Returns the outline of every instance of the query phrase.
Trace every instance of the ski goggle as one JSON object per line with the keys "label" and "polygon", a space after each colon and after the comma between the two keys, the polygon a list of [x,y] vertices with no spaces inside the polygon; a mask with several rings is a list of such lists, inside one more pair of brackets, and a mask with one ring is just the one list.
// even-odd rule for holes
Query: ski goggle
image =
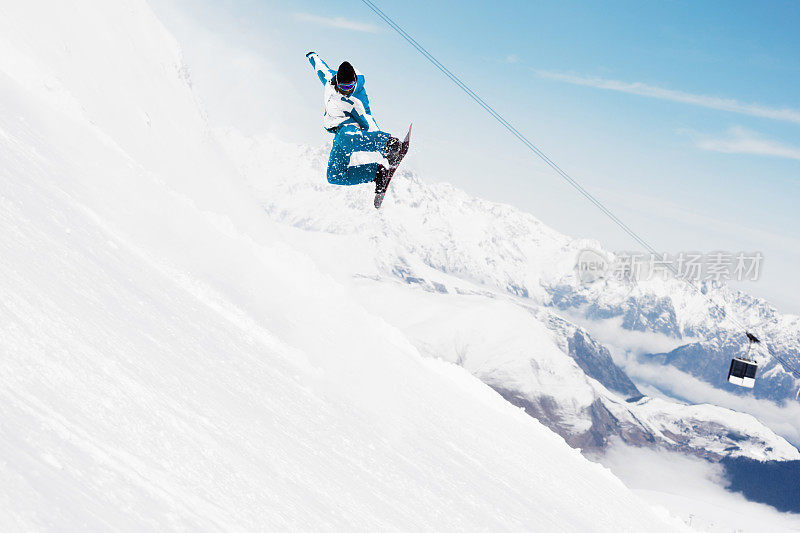
{"label": "ski goggle", "polygon": [[357,85],[357,81],[353,81],[355,82],[345,83],[337,83],[337,87],[342,91],[345,92],[349,92],[353,90],[356,86]]}

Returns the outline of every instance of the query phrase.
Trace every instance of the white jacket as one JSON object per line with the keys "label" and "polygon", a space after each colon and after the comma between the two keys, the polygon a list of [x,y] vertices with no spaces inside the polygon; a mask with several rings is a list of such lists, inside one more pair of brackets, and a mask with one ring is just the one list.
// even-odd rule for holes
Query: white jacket
{"label": "white jacket", "polygon": [[319,79],[324,85],[324,108],[323,125],[326,130],[333,132],[342,125],[349,124],[357,124],[362,130],[373,131],[378,131],[378,126],[370,111],[369,100],[365,88],[365,77],[356,69],[357,83],[356,88],[351,95],[346,96],[338,92],[333,82],[336,73],[315,53],[309,53],[307,57],[317,73]]}

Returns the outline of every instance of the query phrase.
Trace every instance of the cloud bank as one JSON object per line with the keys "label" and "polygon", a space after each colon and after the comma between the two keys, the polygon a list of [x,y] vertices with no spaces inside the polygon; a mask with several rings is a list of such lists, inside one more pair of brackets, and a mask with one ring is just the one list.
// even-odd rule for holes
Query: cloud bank
{"label": "cloud bank", "polygon": [[800,447],[800,403],[787,401],[779,404],[766,400],[756,399],[750,396],[741,396],[715,387],[675,368],[667,365],[649,364],[638,361],[636,357],[629,353],[623,355],[618,353],[614,356],[615,360],[636,383],[645,382],[670,396],[685,400],[694,404],[711,404],[752,415],[762,423],[796,447]]}
{"label": "cloud bank", "polygon": [[597,340],[609,348],[612,358],[646,395],[684,401],[694,404],[711,404],[752,415],[762,423],[796,447],[800,447],[800,403],[787,401],[781,404],[748,396],[741,396],[716,387],[674,367],[639,360],[638,356],[643,354],[668,352],[680,345],[694,341],[686,337],[680,341],[657,333],[623,330],[620,317],[602,320],[590,320],[570,314],[564,316],[586,329]]}
{"label": "cloud bank", "polygon": [[722,138],[702,138],[695,141],[696,146],[700,149],[730,154],[746,154],[777,157],[800,160],[800,147],[791,146],[759,137],[754,133],[738,127],[729,130],[727,136]]}
{"label": "cloud bank", "polygon": [[596,77],[575,75],[550,71],[534,70],[539,77],[555,81],[642,96],[692,105],[719,110],[775,120],[800,124],[800,110],[788,108],[778,108],[752,103],[744,103],[734,99],[690,93],[676,90],[668,89],[639,82],[626,82]]}
{"label": "cloud bank", "polygon": [[615,441],[605,454],[594,459],[608,468],[631,489],[649,503],[665,508],[672,514],[697,530],[712,532],[759,532],[763,531],[778,532],[797,531],[800,526],[800,515],[780,512],[769,506],[748,501],[741,494],[729,492],[725,489],[727,485],[721,465],[667,451],[631,447]]}

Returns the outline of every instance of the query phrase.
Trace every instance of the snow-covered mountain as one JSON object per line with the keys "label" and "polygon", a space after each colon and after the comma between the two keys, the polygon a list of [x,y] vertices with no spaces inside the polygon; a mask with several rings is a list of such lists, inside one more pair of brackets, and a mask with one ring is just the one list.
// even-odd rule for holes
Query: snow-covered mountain
{"label": "snow-covered mountain", "polygon": [[[399,247],[390,250],[388,244],[378,251],[377,260],[396,276],[433,287],[446,287],[449,281],[452,291],[498,291],[531,299],[535,304],[549,306],[589,320],[619,319],[623,330],[657,333],[676,339],[676,347],[692,343],[692,358],[665,357],[657,358],[711,384],[734,393],[777,401],[797,398],[800,382],[762,348],[757,354],[761,366],[758,386],[752,391],[725,385],[726,370],[731,358],[742,355],[748,347],[741,324],[759,335],[779,357],[800,368],[800,317],[780,313],[767,302],[721,284],[702,283],[703,295],[681,280],[657,278],[628,283],[611,278],[590,284],[582,283],[574,268],[580,252],[587,249],[611,256],[597,241],[569,238],[545,226],[534,217],[506,205],[496,204],[471,197],[446,185],[426,186],[423,180],[411,177],[407,187],[395,190],[394,217],[383,221],[385,233],[375,231],[360,214],[361,199],[348,196],[346,191],[336,191],[328,209],[317,204],[328,198],[329,190],[320,183],[318,198],[309,195],[287,202],[280,196],[264,202],[269,212],[277,220],[310,230],[340,233],[371,231]],[[254,181],[269,176],[268,160],[284,170],[286,192],[297,195],[301,186],[288,172],[318,176],[327,151],[304,148],[290,156],[272,152],[250,157],[249,168],[259,168]],[[264,195],[282,194],[257,183]],[[344,214],[337,209],[343,201],[354,213]],[[298,157],[306,160],[301,170],[291,166]],[[307,213],[306,205],[315,205],[313,214]],[[236,157],[247,157],[239,146]]]}
{"label": "snow-covered mountain", "polygon": [[[290,145],[278,139],[247,139],[234,131],[212,131],[195,96],[177,44],[142,0],[51,2],[37,0],[2,5],[0,21],[0,290],[0,396],[0,530],[89,529],[224,530],[458,529],[600,531],[678,531],[683,524],[644,503],[608,471],[569,446],[601,450],[611,438],[713,458],[729,455],[765,459],[799,459],[798,450],[750,416],[709,405],[687,405],[643,396],[603,345],[560,313],[578,250],[598,243],[567,238],[514,208],[474,199],[448,185],[431,185],[412,175],[397,176],[382,211],[372,209],[369,187],[336,188],[323,183],[325,149]],[[700,335],[682,323],[681,335]]]}
{"label": "snow-covered mountain", "polygon": [[177,45],[142,0],[51,2],[7,2],[0,9],[0,286],[3,296],[0,306],[0,529],[7,531],[68,530],[238,530],[447,529],[605,531],[680,530],[682,524],[641,501],[607,470],[583,457],[561,438],[458,367],[422,356],[408,336],[364,305],[335,275],[339,253],[320,263],[268,218],[209,130],[191,91]]}
{"label": "snow-covered mountain", "polygon": [[369,206],[370,187],[346,188],[330,186],[322,181],[327,150],[289,145],[277,139],[252,140],[227,130],[218,134],[263,203],[265,211],[275,220],[287,226],[287,236],[339,277],[367,307],[401,329],[424,355],[457,363],[563,436],[571,445],[587,449],[602,449],[614,436],[632,444],[663,447],[713,459],[741,455],[761,459],[795,459],[799,451],[750,416],[710,405],[689,406],[644,396],[611,358],[608,350],[583,330],[555,313],[554,294],[573,278],[577,253],[588,246],[600,248],[596,242],[568,238],[512,207],[472,198],[448,185],[427,183],[408,173],[402,173],[393,183],[385,208],[376,214]]}
{"label": "snow-covered mountain", "polygon": [[[741,324],[760,336],[776,355],[800,368],[800,317],[780,313],[767,302],[721,284],[701,283],[703,295],[681,280],[656,278],[629,283],[610,278],[589,284],[582,283],[574,268],[580,252],[587,249],[611,256],[597,241],[569,238],[545,226],[532,216],[505,205],[486,202],[444,185],[428,186],[412,176],[406,188],[395,190],[394,219],[383,221],[386,233],[374,232],[386,241],[399,245],[397,249],[382,248],[376,256],[379,262],[398,277],[441,289],[446,286],[441,273],[446,274],[453,291],[498,291],[531,299],[535,304],[552,307],[589,320],[619,319],[621,330],[658,333],[676,340],[675,346],[694,344],[692,358],[668,357],[656,358],[729,392],[777,401],[797,398],[800,382],[762,348],[756,354],[761,366],[758,386],[752,391],[724,385],[726,368],[733,357],[742,355],[748,347]],[[286,201],[275,199],[264,204],[274,219],[309,230],[342,233],[374,231],[358,213],[361,201],[340,190],[328,210],[316,204],[331,193],[320,184],[321,198]],[[304,148],[290,156],[272,152],[250,157],[249,168],[258,167],[258,176],[269,176],[267,161],[274,161],[283,171],[318,175],[327,151]],[[297,193],[297,179],[287,176],[286,192]],[[342,201],[355,213],[345,215],[337,210]],[[305,160],[301,171],[291,166],[298,157]],[[264,195],[277,194],[257,182]],[[237,147],[237,157],[247,157],[242,147]],[[316,205],[313,214],[308,213],[305,206]]]}
{"label": "snow-covered mountain", "polygon": [[550,287],[552,305],[590,320],[619,319],[621,328],[630,331],[653,332],[676,339],[680,345],[671,354],[654,354],[645,358],[674,366],[717,387],[739,394],[775,401],[796,400],[800,386],[800,380],[773,358],[765,348],[758,346],[752,354],[760,364],[758,384],[752,391],[725,385],[725,369],[733,357],[745,355],[748,343],[741,325],[756,333],[775,354],[795,368],[800,368],[800,317],[780,313],[767,302],[721,284],[700,284],[705,296],[698,293],[683,281],[654,279],[629,285],[613,280],[588,285],[579,283],[575,276],[567,276]]}

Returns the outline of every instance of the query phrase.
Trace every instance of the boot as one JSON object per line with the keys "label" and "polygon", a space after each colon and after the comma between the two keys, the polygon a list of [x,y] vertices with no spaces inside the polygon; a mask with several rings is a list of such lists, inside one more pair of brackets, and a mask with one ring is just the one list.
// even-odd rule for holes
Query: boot
{"label": "boot", "polygon": [[381,195],[385,193],[390,178],[390,174],[388,169],[382,165],[378,165],[375,180],[375,195]]}
{"label": "boot", "polygon": [[402,143],[397,137],[391,137],[386,141],[385,152],[387,160],[392,167],[396,166],[402,158],[401,151],[402,153]]}

